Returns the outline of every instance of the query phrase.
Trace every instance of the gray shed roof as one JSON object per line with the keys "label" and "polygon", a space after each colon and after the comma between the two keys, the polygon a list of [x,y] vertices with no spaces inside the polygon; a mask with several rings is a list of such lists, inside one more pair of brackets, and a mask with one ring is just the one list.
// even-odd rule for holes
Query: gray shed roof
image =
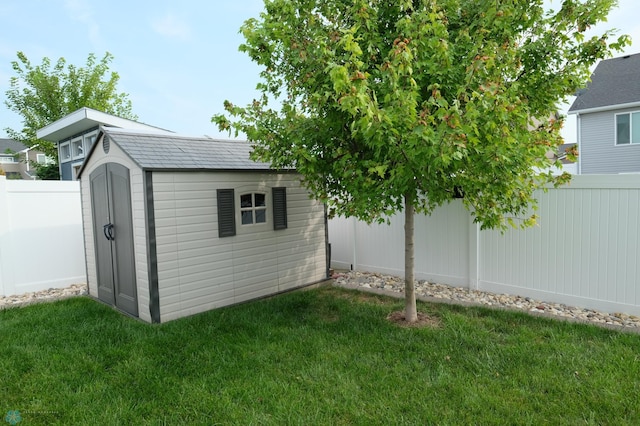
{"label": "gray shed roof", "polygon": [[19,142],[12,139],[0,138],[0,154],[5,154],[8,149],[14,153],[16,153],[24,150],[28,148],[23,144]]}
{"label": "gray shed roof", "polygon": [[[250,143],[245,141],[225,140],[214,139],[206,137],[191,137],[159,132],[155,133],[144,130],[136,130],[105,127],[101,127],[101,130],[110,141],[114,142],[129,155],[134,162],[144,169],[179,169],[202,170],[268,170],[271,166],[267,163],[254,162],[249,158],[252,148]],[[95,144],[94,149],[100,144]],[[89,155],[93,154],[94,148]]]}
{"label": "gray shed roof", "polygon": [[597,66],[592,75],[591,80],[586,89],[579,91],[575,100],[570,108],[568,113],[577,113],[585,110],[600,109],[613,109],[619,105],[633,106],[633,104],[640,104],[640,53],[601,61]]}

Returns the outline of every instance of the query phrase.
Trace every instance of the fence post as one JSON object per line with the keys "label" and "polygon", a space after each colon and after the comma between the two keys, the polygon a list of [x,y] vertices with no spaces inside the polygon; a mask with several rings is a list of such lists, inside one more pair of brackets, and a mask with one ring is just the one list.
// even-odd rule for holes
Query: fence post
{"label": "fence post", "polygon": [[351,269],[355,272],[358,268],[357,260],[358,256],[357,249],[358,251],[358,245],[357,228],[358,224],[356,219],[355,217],[351,217],[347,220],[351,220],[352,224],[352,229],[353,235],[352,239],[353,245],[352,260],[352,264]]}
{"label": "fence post", "polygon": [[13,294],[13,284],[14,280],[12,263],[10,258],[11,254],[10,249],[11,248],[10,221],[7,190],[6,176],[0,176],[0,296]]}
{"label": "fence post", "polygon": [[473,223],[473,216],[469,214],[470,225],[469,230],[469,290],[479,290],[480,268],[480,240],[481,236],[479,223]]}

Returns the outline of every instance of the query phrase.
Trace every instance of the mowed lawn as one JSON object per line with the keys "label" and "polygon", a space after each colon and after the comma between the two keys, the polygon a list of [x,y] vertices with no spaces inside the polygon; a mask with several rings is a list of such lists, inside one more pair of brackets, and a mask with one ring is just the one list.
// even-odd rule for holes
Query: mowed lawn
{"label": "mowed lawn", "polygon": [[419,310],[431,316],[435,324],[421,328],[402,328],[385,319],[389,313],[402,309],[402,301],[368,294],[327,287],[225,308],[160,325],[150,325],[131,319],[89,298],[79,298],[0,311],[0,406],[3,422],[7,412],[19,410],[22,424],[107,425],[151,424],[190,425],[233,424],[367,425],[382,424],[630,424],[640,424],[640,335],[490,309],[419,303]]}

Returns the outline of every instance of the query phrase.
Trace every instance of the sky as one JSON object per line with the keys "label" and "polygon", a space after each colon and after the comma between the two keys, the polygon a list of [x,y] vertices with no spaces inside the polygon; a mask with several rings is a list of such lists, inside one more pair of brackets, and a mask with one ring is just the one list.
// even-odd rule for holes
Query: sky
{"label": "sky", "polygon": [[[0,137],[6,137],[5,127],[21,130],[21,117],[8,109],[4,102],[11,77],[15,75],[10,64],[21,50],[34,65],[39,65],[46,56],[54,63],[61,57],[79,67],[84,66],[89,53],[94,53],[99,60],[108,51],[115,57],[109,68],[120,75],[118,90],[128,94],[139,121],[183,134],[229,138],[229,133],[220,133],[210,119],[214,114],[223,112],[223,102],[227,99],[238,105],[245,105],[258,96],[257,87],[260,69],[237,47],[244,41],[238,30],[245,20],[259,15],[263,8],[263,0],[128,0],[1,0],[0,5],[0,99]],[[640,53],[640,0],[619,0],[619,6],[609,16],[608,22],[593,29],[594,33],[614,28],[634,38],[634,44],[618,55]],[[575,123],[571,115],[563,134],[567,142],[575,142]],[[546,0],[550,7],[559,9],[561,0]],[[561,106],[561,112],[565,113],[571,103]]]}

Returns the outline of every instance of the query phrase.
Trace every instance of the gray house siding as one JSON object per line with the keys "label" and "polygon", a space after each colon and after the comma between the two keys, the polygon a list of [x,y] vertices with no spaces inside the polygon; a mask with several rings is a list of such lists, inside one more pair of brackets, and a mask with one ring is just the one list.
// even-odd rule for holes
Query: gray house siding
{"label": "gray house siding", "polygon": [[611,174],[640,172],[640,144],[615,145],[615,114],[619,113],[639,111],[640,108],[623,109],[581,114],[579,116],[579,128],[580,142],[579,149],[580,173],[585,174]]}
{"label": "gray house siding", "polygon": [[60,165],[60,180],[73,180],[73,178],[72,167],[71,162],[61,162]]}

